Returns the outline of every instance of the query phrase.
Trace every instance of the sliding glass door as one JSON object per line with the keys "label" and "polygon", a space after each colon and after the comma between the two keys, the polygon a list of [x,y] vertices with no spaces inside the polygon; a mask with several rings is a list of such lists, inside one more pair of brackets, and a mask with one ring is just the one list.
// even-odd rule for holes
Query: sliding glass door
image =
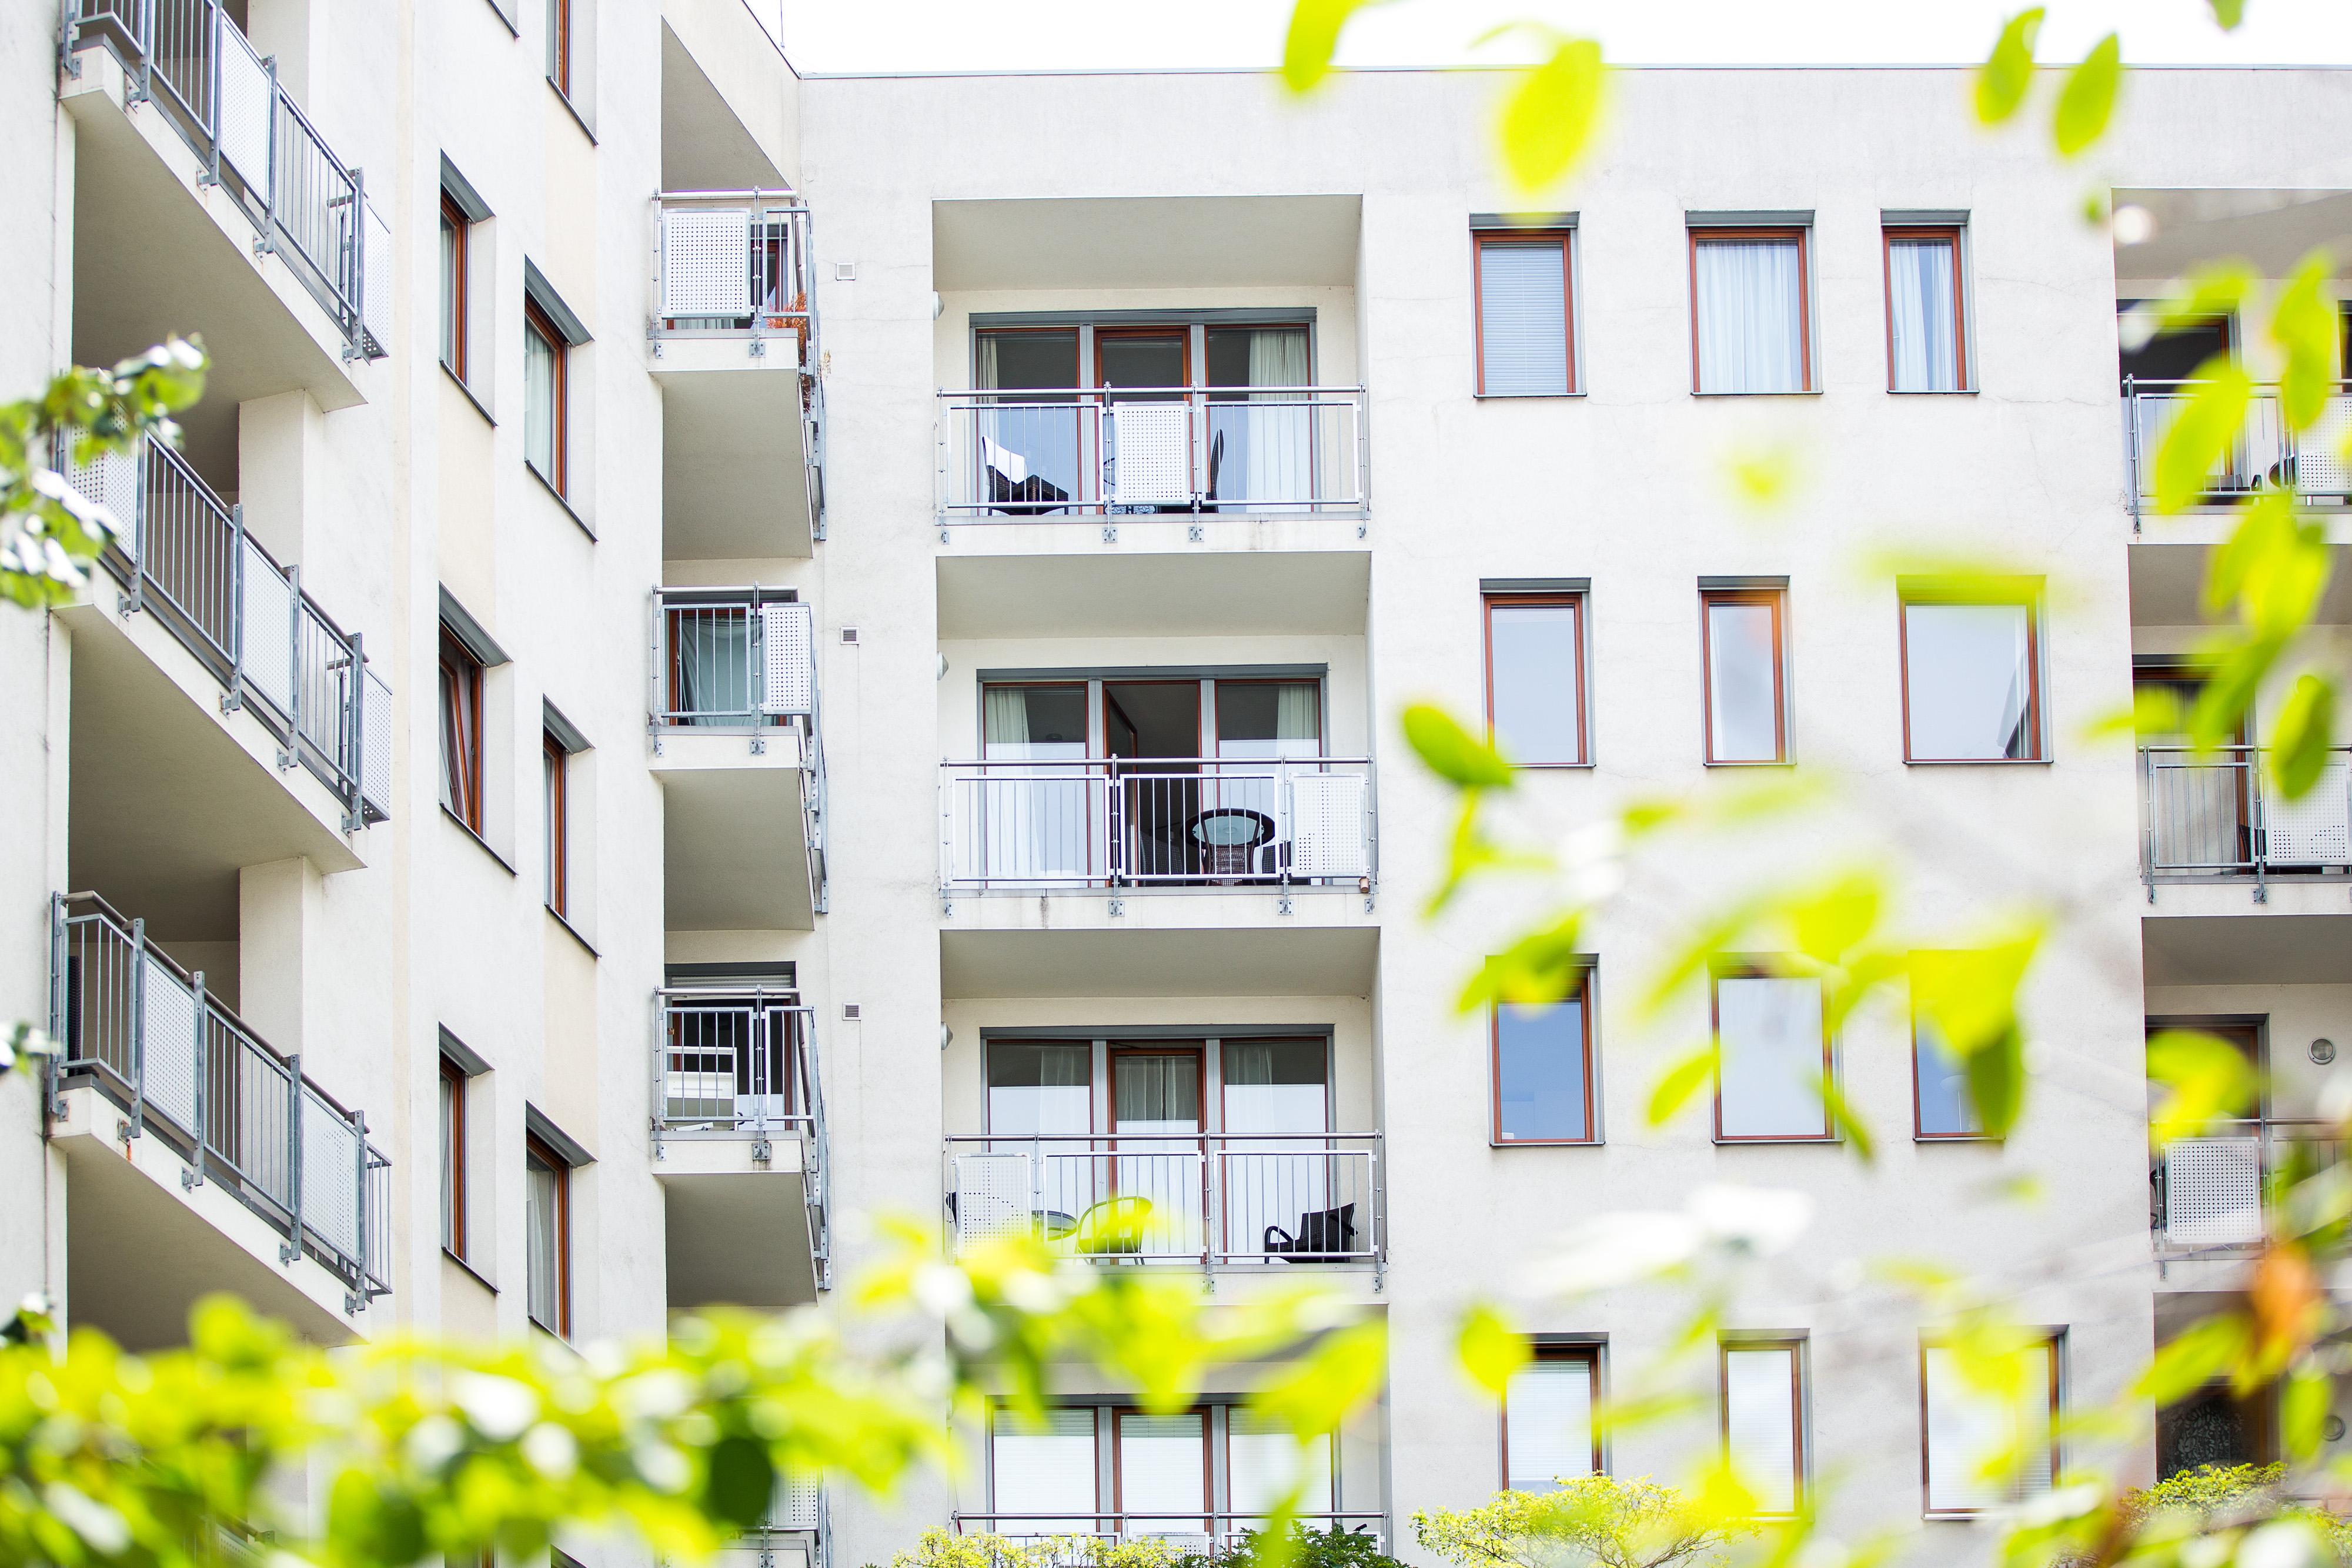
{"label": "sliding glass door", "polygon": [[1082,683],[988,686],[982,688],[982,752],[989,765],[976,784],[977,797],[960,805],[966,859],[977,860],[976,873],[996,882],[1064,884],[1098,882],[1108,875],[1106,803],[1107,779],[1087,765],[1087,687]]}
{"label": "sliding glass door", "polygon": [[1066,512],[1071,502],[1087,498],[1081,479],[1088,439],[1084,422],[1090,415],[1076,395],[1079,383],[1078,332],[1074,329],[1041,330],[983,330],[975,335],[975,387],[978,392],[1003,394],[987,398],[978,414],[979,493],[1000,513],[1031,516]]}
{"label": "sliding glass door", "polygon": [[1137,1239],[1135,1249],[1145,1254],[1193,1254],[1202,1250],[1204,1217],[1204,1117],[1202,1048],[1199,1044],[1166,1045],[1112,1046],[1110,1059],[1117,1212],[1105,1218],[1114,1228]]}
{"label": "sliding glass door", "polygon": [[1233,1040],[1222,1041],[1223,1111],[1222,1175],[1223,1249],[1236,1254],[1265,1253],[1270,1242],[1277,1251],[1305,1244],[1318,1251],[1342,1249],[1337,1235],[1353,1228],[1356,1215],[1333,1208],[1333,1165],[1309,1135],[1330,1131],[1328,1051],[1322,1039],[1286,1040]]}

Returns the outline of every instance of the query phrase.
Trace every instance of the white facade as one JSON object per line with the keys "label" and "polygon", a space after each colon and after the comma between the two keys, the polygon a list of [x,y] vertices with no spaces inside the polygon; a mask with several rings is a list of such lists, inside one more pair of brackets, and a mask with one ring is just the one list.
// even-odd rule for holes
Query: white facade
{"label": "white facade", "polygon": [[[29,19],[5,45],[18,162],[7,178],[5,384],[201,329],[216,367],[185,455],[224,509],[349,634],[390,692],[390,723],[355,741],[368,799],[278,757],[274,721],[151,605],[118,613],[116,576],[69,612],[0,617],[15,690],[0,764],[21,829],[1,859],[5,1015],[56,1018],[76,1050],[46,1122],[33,1079],[12,1079],[0,1168],[47,1197],[0,1220],[0,1276],[141,1345],[170,1343],[192,1293],[232,1287],[328,1341],[411,1324],[469,1334],[656,1333],[673,1306],[823,1300],[880,1212],[1104,1234],[1103,1194],[1156,1194],[1145,1247],[1241,1291],[1288,1272],[1265,1227],[1391,1327],[1386,1402],[1339,1444],[1328,1511],[1385,1530],[1503,1484],[1502,1421],[1452,1368],[1454,1319],[1576,1220],[1735,1182],[1805,1193],[1813,1228],[1743,1291],[1727,1329],[1801,1346],[1794,1447],[1837,1529],[1919,1528],[1938,1557],[1973,1550],[1961,1524],[1922,1518],[1921,1307],[1862,1280],[1869,1259],[1923,1254],[1993,1282],[2053,1331],[2062,1402],[2105,1400],[2239,1260],[2150,1229],[2146,1022],[2238,1020],[2276,1070],[2270,1116],[2311,1113],[2314,1039],[2352,1044],[2352,915],[2343,862],[2146,871],[2147,760],[2084,731],[2129,699],[2134,666],[2186,653],[2212,515],[2135,525],[2115,308],[2194,260],[2249,248],[2281,275],[2305,244],[2352,232],[2340,72],[2143,71],[2095,172],[1973,128],[1958,71],[1629,71],[1603,151],[1543,222],[1570,235],[1572,394],[1479,397],[1475,237],[1505,210],[1477,74],[1351,74],[1304,104],[1256,74],[801,78],[737,0],[572,1],[569,98],[551,87],[539,0],[444,0],[330,19],[305,0],[187,8],[243,30],[384,222],[353,329],[256,233],[254,187],[148,87],[136,28],[87,0],[69,50]],[[1704,761],[1701,589],[1780,585],[1789,754],[1838,779],[1845,809],[1676,852],[1582,939],[1596,971],[1585,1143],[1515,1148],[1499,1136],[1487,1019],[1454,1009],[1460,983],[1529,910],[1499,890],[1428,923],[1452,806],[1396,739],[1405,702],[1486,703],[1482,591],[1579,593],[1586,764],[1526,775],[1520,820],[1557,833],[1633,797],[1735,787]],[[1899,1004],[1864,1011],[1834,1041],[1837,1080],[1879,1146],[1718,1141],[1704,1105],[1654,1132],[1643,1114],[1656,1073],[1710,1029],[1703,989],[1645,1022],[1639,998],[1679,932],[1758,880],[1880,856],[1906,875],[1906,923],[1948,938],[2031,904],[2062,916],[2030,984],[2032,1108],[2005,1145],[1912,1139],[1912,1050]],[[176,1102],[100,1070],[91,964],[53,966],[52,898],[97,894],[344,1110],[383,1155],[363,1267],[346,1265],[245,1166],[193,1176]],[[2038,760],[1906,766],[1896,559],[1994,560],[2040,582]],[[1710,225],[1802,231],[1804,392],[1695,396],[1691,237]],[[1967,386],[1955,396],[1890,393],[1885,226],[1958,229]],[[925,1526],[1063,1512],[986,1469],[875,1506],[834,1495],[828,1552],[878,1563]],[[1108,1441],[1067,1510],[1146,1531],[1247,1511],[1245,1467],[1213,1400],[1202,1493],[1151,1505]],[[1621,1388],[1664,1340],[1662,1301],[1630,1291],[1522,1315]],[[1674,1477],[1713,1440],[1705,1423],[1621,1434],[1601,1457],[1616,1475]],[[476,766],[449,795],[442,647],[480,665]],[[2094,179],[2158,214],[2152,262],[2079,218]],[[442,1246],[444,1073],[463,1081],[463,1245]],[[465,232],[463,379],[443,361],[442,205]],[[1729,458],[1789,452],[1793,497],[1761,517],[1732,497]],[[525,305],[564,350],[562,421],[541,420]],[[551,913],[545,753],[555,737],[569,831],[560,916]],[[1186,397],[1119,402],[1077,389],[1178,382]],[[693,273],[680,212],[721,214]],[[563,1245],[535,1260],[536,1215],[561,1212]],[[1271,1040],[1322,1075],[1270,1079]]]}

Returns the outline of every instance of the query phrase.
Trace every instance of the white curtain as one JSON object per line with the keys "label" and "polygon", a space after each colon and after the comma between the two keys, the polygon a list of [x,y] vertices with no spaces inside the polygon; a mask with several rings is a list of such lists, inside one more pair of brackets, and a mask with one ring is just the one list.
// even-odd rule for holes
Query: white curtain
{"label": "white curtain", "polygon": [[2032,706],[2031,608],[2025,605],[1916,603],[1905,607],[1909,757],[1915,760],[1992,760],[2030,758],[2036,748]]}
{"label": "white curtain", "polygon": [[531,1320],[552,1332],[560,1330],[559,1223],[558,1173],[534,1156],[527,1161],[526,1177],[527,1309]]}
{"label": "white curtain", "polygon": [[525,406],[524,435],[527,461],[551,485],[555,484],[556,351],[552,344],[534,327],[526,325]]}
{"label": "white curtain", "polygon": [[1696,246],[1696,267],[1699,391],[1703,392],[1785,392],[1805,391],[1801,303],[1801,246],[1795,239],[1709,240],[1702,237]]}
{"label": "white curtain", "polygon": [[1276,689],[1276,752],[1280,757],[1314,757],[1319,754],[1319,689],[1314,683],[1285,683]]}
{"label": "white curtain", "polygon": [[1902,392],[1950,392],[1959,390],[1953,247],[1949,239],[1891,239],[1888,251],[1894,389]]}
{"label": "white curtain", "polygon": [[[1314,412],[1305,392],[1255,393],[1243,410],[1246,422],[1243,500],[1249,503],[1304,502],[1312,498],[1312,436]],[[1297,328],[1252,330],[1249,350],[1249,384],[1254,387],[1299,388],[1309,384],[1308,333]]]}
{"label": "white curtain", "polygon": [[959,825],[966,834],[964,858],[977,860],[968,873],[999,880],[1073,880],[1089,876],[1090,848],[1101,836],[1093,831],[1099,784],[1084,768],[1084,742],[1031,741],[1028,688],[1008,685],[982,688],[983,755],[993,764],[1035,760],[1035,768],[992,766],[968,785],[977,798],[959,807]]}
{"label": "white curtain", "polygon": [[1718,1116],[1721,1134],[1732,1137],[1821,1137],[1830,1131],[1822,1089],[1825,1061],[1822,985],[1814,978],[1759,977],[1724,977],[1717,982],[1718,1042]]}
{"label": "white curtain", "polygon": [[[1322,1041],[1234,1040],[1223,1046],[1224,1150],[1223,1167],[1225,1245],[1241,1252],[1260,1252],[1270,1225],[1296,1237],[1305,1216],[1330,1208],[1334,1176],[1351,1188],[1356,1164],[1316,1154],[1317,1143],[1297,1138],[1253,1140],[1245,1135],[1318,1134],[1328,1132],[1328,1068]],[[1370,1217],[1354,1216],[1360,1227]]]}

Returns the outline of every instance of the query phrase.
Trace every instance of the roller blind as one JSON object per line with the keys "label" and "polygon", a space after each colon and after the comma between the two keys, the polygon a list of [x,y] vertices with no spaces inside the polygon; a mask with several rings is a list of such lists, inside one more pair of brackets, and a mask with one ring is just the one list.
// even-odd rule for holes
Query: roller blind
{"label": "roller blind", "polygon": [[1228,1434],[1228,1487],[1231,1511],[1237,1515],[1262,1515],[1269,1512],[1295,1481],[1302,1483],[1297,1511],[1306,1516],[1333,1511],[1330,1436],[1319,1435],[1303,1446],[1279,1423],[1238,1406],[1230,1412]]}
{"label": "roller blind", "polygon": [[1822,1086],[1825,1067],[1822,988],[1816,978],[1725,976],[1716,982],[1718,1047],[1718,1129],[1725,1137],[1822,1137],[1830,1132]]}
{"label": "roller blind", "polygon": [[1798,1503],[1797,1350],[1791,1345],[1725,1350],[1722,1372],[1727,1458],[1744,1483],[1754,1491],[1759,1511],[1773,1514],[1794,1513]]}
{"label": "roller blind", "polygon": [[1538,1360],[1511,1377],[1506,1394],[1507,1488],[1515,1491],[1544,1492],[1556,1490],[1558,1480],[1592,1474],[1592,1365],[1585,1356]]}
{"label": "roller blind", "polygon": [[1997,1390],[1973,1385],[1964,1375],[1956,1353],[1943,1346],[1927,1346],[1923,1362],[1927,1463],[1927,1507],[1930,1512],[1971,1512],[2000,1505],[2017,1496],[2047,1491],[2052,1486],[2054,1343],[2043,1343],[2021,1347],[2014,1376],[2019,1394],[2014,1402]]}
{"label": "roller blind", "polygon": [[990,1440],[992,1497],[999,1531],[1011,1534],[1084,1532],[1088,1521],[1055,1516],[1091,1515],[1097,1508],[1096,1414],[1090,1407],[1046,1410],[1042,1426],[1034,1428],[1014,1425],[1002,1415]]}
{"label": "roller blind", "polygon": [[1570,391],[1567,294],[1567,249],[1561,238],[1481,241],[1478,246],[1482,395],[1562,395]]}

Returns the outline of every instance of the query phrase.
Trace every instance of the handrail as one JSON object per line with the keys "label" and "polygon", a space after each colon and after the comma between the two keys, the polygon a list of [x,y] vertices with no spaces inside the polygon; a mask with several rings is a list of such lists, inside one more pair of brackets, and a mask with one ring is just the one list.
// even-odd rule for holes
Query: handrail
{"label": "handrail", "polygon": [[946,524],[1224,512],[1356,516],[1365,511],[1368,492],[1367,398],[1362,386],[1286,385],[941,390],[938,394],[937,520]]}
{"label": "handrail", "polygon": [[244,527],[242,507],[224,503],[177,452],[151,435],[135,455],[107,454],[67,472],[68,482],[87,499],[109,508],[124,527],[100,557],[109,571],[126,590],[118,605],[124,613],[148,611],[211,671],[225,689],[224,709],[248,707],[280,742],[279,767],[305,766],[343,802],[346,832],[388,818],[392,779],[391,690],[369,665],[361,636],[345,633],[300,585],[299,569],[282,567]]}
{"label": "handrail", "polygon": [[1350,886],[1370,894],[1377,880],[1377,797],[1372,762],[1369,758],[1309,756],[1291,758],[1090,758],[946,761],[940,765],[940,874],[942,892],[961,888],[1112,888],[1157,884],[1240,887]]}
{"label": "handrail", "polygon": [[193,1184],[215,1178],[282,1236],[280,1263],[309,1254],[351,1287],[345,1308],[353,1312],[390,1290],[390,1161],[367,1140],[366,1122],[301,1071],[299,1057],[279,1054],[205,989],[203,971],[189,971],[148,941],[144,920],[126,919],[96,893],[54,894],[51,923],[50,1031],[65,1049],[50,1064],[52,1094],[68,1077],[88,1077],[126,1110],[131,1136],[154,1128],[191,1166]]}
{"label": "handrail", "polygon": [[[950,1518],[959,1535],[974,1531],[1021,1540],[1090,1537],[1109,1541],[1156,1536],[1203,1535],[1223,1543],[1234,1543],[1244,1531],[1265,1529],[1271,1521],[1270,1511],[1204,1509],[1192,1511],[1138,1511],[1106,1509],[1081,1512],[1042,1511],[957,1511]],[[1340,1529],[1351,1533],[1370,1532],[1377,1544],[1384,1544],[1388,1532],[1388,1515],[1379,1510],[1344,1510],[1294,1514],[1291,1519],[1301,1529]],[[1006,1523],[1017,1525],[1042,1524],[1070,1527],[1006,1532],[998,1526]],[[1188,1524],[1203,1527],[1194,1531],[1172,1530],[1165,1527]]]}
{"label": "handrail", "polygon": [[660,192],[652,198],[657,223],[653,321],[654,336],[761,336],[789,332],[800,338],[805,366],[814,317],[809,251],[810,208],[793,192],[750,191]]}
{"label": "handrail", "polygon": [[2352,868],[2352,745],[2333,745],[2312,788],[2292,800],[2274,791],[2263,765],[2268,747],[2239,744],[2199,747],[2184,744],[2142,744],[2137,753],[2141,783],[2142,873],[2152,901],[2158,877],[2252,876],[2258,899],[2266,898],[2263,884],[2272,874]]}
{"label": "handrail", "polygon": [[[2301,433],[2289,428],[2283,415],[2277,382],[2255,382],[2243,424],[2206,479],[2200,500],[2205,505],[2227,505],[2252,494],[2286,489],[2303,499],[2352,500],[2352,465],[2342,455],[2352,434],[2352,382],[2336,382],[2315,423]],[[2172,423],[2203,381],[2125,377],[2122,384],[2129,501],[2135,533],[2140,530],[2145,507],[2155,498],[2154,459]]]}
{"label": "handrail", "polygon": [[2343,1154],[2342,1124],[2317,1117],[2220,1118],[2189,1134],[2150,1149],[2150,1227],[2160,1247],[2187,1251],[2234,1250],[2261,1245],[2282,1182],[2303,1158],[2320,1170],[2340,1163]]}
{"label": "handrail", "polygon": [[108,48],[131,74],[133,101],[152,101],[205,165],[205,181],[229,192],[257,229],[258,250],[284,255],[305,287],[335,320],[348,360],[383,357],[390,340],[392,234],[367,199],[363,172],[345,165],[278,80],[274,57],[261,57],[218,0],[67,0],[60,63],[68,74],[79,74],[77,53],[92,44]]}

